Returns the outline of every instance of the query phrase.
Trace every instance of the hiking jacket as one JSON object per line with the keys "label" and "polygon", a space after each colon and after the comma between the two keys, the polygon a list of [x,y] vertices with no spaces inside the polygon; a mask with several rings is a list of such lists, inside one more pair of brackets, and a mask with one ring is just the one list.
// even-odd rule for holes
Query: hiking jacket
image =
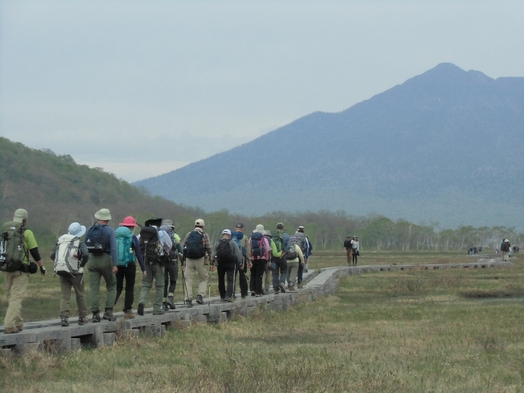
{"label": "hiking jacket", "polygon": [[[230,264],[229,262],[227,265],[236,266],[234,265],[238,264],[242,263],[243,259],[242,253],[235,240],[231,239],[229,242],[231,248],[233,253],[233,259]],[[218,240],[213,248],[211,261],[211,265],[214,266],[218,263],[215,259],[216,254],[218,245],[219,245],[220,240],[219,242]]]}
{"label": "hiking jacket", "polygon": [[304,254],[303,253],[300,247],[296,244],[294,245],[297,253],[297,258],[293,259],[288,259],[287,261],[288,263],[299,262],[303,265],[305,264]]}

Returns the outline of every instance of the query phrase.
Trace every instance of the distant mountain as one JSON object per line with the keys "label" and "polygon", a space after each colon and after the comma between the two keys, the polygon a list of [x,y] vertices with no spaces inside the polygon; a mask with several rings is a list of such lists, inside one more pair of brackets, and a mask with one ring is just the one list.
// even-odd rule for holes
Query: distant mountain
{"label": "distant mountain", "polygon": [[418,222],[437,222],[446,227],[463,224],[521,226],[521,213],[524,206],[524,158],[522,151],[524,124],[524,77],[517,77],[493,79],[477,71],[465,71],[450,63],[443,63],[420,75],[339,113],[313,113],[243,145],[163,175],[135,182],[150,192],[183,204],[198,206],[209,212],[223,209],[249,215],[258,215],[268,211],[343,210],[354,215],[364,215],[371,212]]}

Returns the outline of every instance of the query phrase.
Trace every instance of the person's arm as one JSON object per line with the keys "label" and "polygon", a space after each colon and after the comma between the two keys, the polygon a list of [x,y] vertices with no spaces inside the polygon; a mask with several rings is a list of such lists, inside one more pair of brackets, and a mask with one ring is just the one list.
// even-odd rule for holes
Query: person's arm
{"label": "person's arm", "polygon": [[89,253],[87,247],[84,242],[80,242],[79,247],[79,253],[80,253],[79,257],[81,264],[82,268],[83,267],[88,263],[89,257]]}
{"label": "person's arm", "polygon": [[134,234],[133,236],[133,248],[137,259],[141,268],[142,272],[146,272],[146,268],[142,252],[141,251],[140,244],[138,239]]}
{"label": "person's arm", "polygon": [[299,262],[303,265],[305,265],[305,261],[303,252],[302,252],[301,248],[296,245],[295,244],[295,248],[296,248],[299,260]]}

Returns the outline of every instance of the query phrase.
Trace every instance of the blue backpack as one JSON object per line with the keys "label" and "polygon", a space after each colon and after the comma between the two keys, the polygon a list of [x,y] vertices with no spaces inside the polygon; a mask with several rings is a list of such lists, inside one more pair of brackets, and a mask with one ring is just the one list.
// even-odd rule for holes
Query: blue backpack
{"label": "blue backpack", "polygon": [[255,232],[251,237],[251,245],[252,255],[255,259],[259,258],[263,258],[265,250],[262,244],[261,245],[263,237],[264,238],[263,234],[259,232]]}
{"label": "blue backpack", "polygon": [[97,254],[106,253],[110,253],[110,248],[109,239],[104,229],[104,225],[100,225],[99,223],[95,223],[87,230],[85,238],[85,243],[90,254],[91,253]]}
{"label": "blue backpack", "polygon": [[245,257],[246,255],[246,251],[242,244],[241,240],[243,239],[244,233],[242,232],[237,231],[233,231],[232,234],[232,238],[237,244],[242,253],[242,256]]}
{"label": "blue backpack", "polygon": [[135,256],[133,250],[133,233],[128,227],[122,226],[115,230],[115,234],[116,238],[118,259],[117,265],[120,266],[127,267],[131,263],[135,263]]}

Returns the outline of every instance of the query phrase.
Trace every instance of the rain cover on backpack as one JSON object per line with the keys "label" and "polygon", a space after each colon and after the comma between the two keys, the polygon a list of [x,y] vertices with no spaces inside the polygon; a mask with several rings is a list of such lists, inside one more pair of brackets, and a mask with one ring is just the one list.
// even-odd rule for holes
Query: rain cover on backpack
{"label": "rain cover on backpack", "polygon": [[54,266],[54,271],[57,275],[64,276],[74,276],[83,273],[83,269],[79,257],[79,249],[80,239],[74,235],[64,234],[58,240],[55,253]]}
{"label": "rain cover on backpack", "polygon": [[23,242],[23,234],[25,229],[21,223],[11,222],[6,222],[2,227],[2,232],[0,235],[0,271],[13,272],[22,270],[25,252]]}
{"label": "rain cover on backpack", "polygon": [[124,226],[119,226],[115,231],[116,240],[117,248],[117,253],[118,257],[117,266],[127,267],[131,263],[135,263],[135,257],[133,249],[133,232],[129,228]]}

